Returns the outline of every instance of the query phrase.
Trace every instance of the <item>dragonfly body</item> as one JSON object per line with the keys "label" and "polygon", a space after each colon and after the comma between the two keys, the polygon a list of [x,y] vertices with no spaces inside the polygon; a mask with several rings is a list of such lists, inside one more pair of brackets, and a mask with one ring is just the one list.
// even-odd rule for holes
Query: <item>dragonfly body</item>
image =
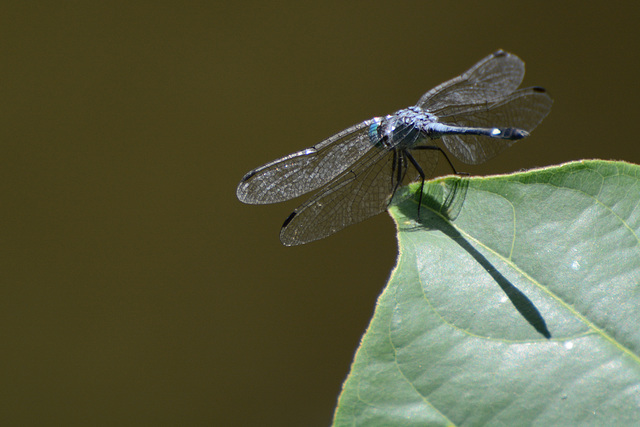
{"label": "dragonfly body", "polygon": [[[284,245],[302,244],[328,236],[343,228],[384,211],[398,187],[409,180],[430,178],[441,155],[456,173],[444,150],[434,142],[440,140],[455,157],[467,164],[482,163],[520,139],[527,137],[549,112],[553,101],[542,87],[517,89],[524,75],[524,64],[517,56],[499,50],[479,62],[465,73],[428,91],[416,105],[398,111],[393,114],[364,121],[343,131],[312,147],[271,162],[246,174],[238,185],[237,196],[242,202],[254,204],[274,203],[294,198],[315,190],[320,190],[286,219],[279,235]],[[415,175],[407,174],[415,168]]]}
{"label": "dragonfly body", "polygon": [[514,128],[485,128],[458,126],[438,122],[438,117],[416,106],[412,106],[398,111],[392,115],[388,115],[383,118],[374,118],[372,123],[369,127],[369,140],[375,147],[382,143],[388,148],[411,149],[428,138],[432,140],[438,139],[447,134],[476,135],[509,140],[517,140],[529,136],[528,132],[522,129]]}

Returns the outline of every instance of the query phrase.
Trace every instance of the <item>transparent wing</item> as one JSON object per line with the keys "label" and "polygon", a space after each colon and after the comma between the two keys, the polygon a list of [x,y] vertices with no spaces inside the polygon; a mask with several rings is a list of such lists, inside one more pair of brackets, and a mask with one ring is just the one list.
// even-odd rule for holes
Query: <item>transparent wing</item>
{"label": "transparent wing", "polygon": [[[468,127],[493,128],[516,128],[531,132],[549,113],[553,100],[543,88],[533,87],[519,90],[496,102],[480,105],[474,104],[463,106],[459,105],[441,108],[436,114],[440,122],[453,125]],[[442,137],[443,142],[448,150],[457,158],[468,164],[479,164],[491,158],[513,144],[513,140],[496,139],[483,136],[471,135],[449,134]]]}
{"label": "transparent wing", "polygon": [[262,204],[275,203],[291,199],[319,188],[331,181],[364,155],[372,147],[368,135],[368,129],[373,120],[371,119],[351,127],[333,136],[310,148],[289,155],[260,167],[246,174],[241,180],[237,188],[237,197],[242,202],[252,204]]}
{"label": "transparent wing", "polygon": [[[410,154],[417,162],[420,166],[427,180],[431,178],[435,169],[436,169],[439,159],[443,154],[441,151],[433,149],[421,149],[418,147],[410,150]],[[421,179],[421,176],[418,171],[410,168],[411,173],[407,173],[409,181],[402,184],[406,184]]]}
{"label": "transparent wing", "polygon": [[369,152],[364,160],[357,164],[354,169],[345,172],[325,188],[294,211],[281,228],[280,238],[283,244],[289,246],[303,244],[326,237],[350,225],[360,222],[385,210],[397,182],[394,178],[397,159],[395,153],[384,150],[376,149]]}
{"label": "transparent wing", "polygon": [[431,112],[449,105],[469,104],[496,100],[515,91],[522,81],[525,71],[524,62],[515,55],[499,50],[480,61],[463,74],[440,85],[431,90],[421,97],[416,105]]}

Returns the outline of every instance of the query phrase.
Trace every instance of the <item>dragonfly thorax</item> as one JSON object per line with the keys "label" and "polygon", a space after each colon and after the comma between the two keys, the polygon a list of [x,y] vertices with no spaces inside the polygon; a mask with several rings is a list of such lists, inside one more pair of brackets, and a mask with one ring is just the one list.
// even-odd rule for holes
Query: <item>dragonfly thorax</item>
{"label": "dragonfly thorax", "polygon": [[400,110],[392,115],[374,118],[369,128],[369,138],[372,144],[380,148],[400,148],[398,149],[410,148],[428,136],[429,124],[437,122],[437,118],[433,115],[416,106]]}
{"label": "dragonfly thorax", "polygon": [[421,108],[417,106],[412,106],[398,111],[393,115],[405,124],[413,126],[421,130],[425,131],[428,129],[428,125],[438,121],[436,116]]}

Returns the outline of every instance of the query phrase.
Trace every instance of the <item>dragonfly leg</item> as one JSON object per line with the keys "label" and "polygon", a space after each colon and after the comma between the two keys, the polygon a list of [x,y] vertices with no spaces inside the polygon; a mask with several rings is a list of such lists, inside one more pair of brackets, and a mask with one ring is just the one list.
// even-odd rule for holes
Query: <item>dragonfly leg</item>
{"label": "dragonfly leg", "polygon": [[406,159],[404,155],[405,153],[401,153],[394,149],[393,152],[392,167],[393,167],[391,175],[391,187],[392,189],[391,196],[389,199],[389,204],[393,198],[393,196],[402,183],[407,172],[407,166]]}
{"label": "dragonfly leg", "polygon": [[421,178],[421,182],[419,198],[418,211],[418,219],[420,216],[420,211],[422,203],[423,190],[425,179],[426,178],[424,173],[420,165],[419,164],[411,154],[407,151],[404,152],[404,153],[406,157],[416,169],[419,174]]}
{"label": "dragonfly leg", "polygon": [[[422,204],[423,188],[426,177],[422,169],[419,164],[412,155],[408,151],[404,151],[407,158],[416,169],[419,174],[421,178],[421,183],[419,200],[418,211],[418,218],[420,215],[420,208]],[[444,157],[455,175],[463,176],[467,176],[470,174],[466,172],[458,172],[455,168],[444,150],[438,146],[434,145],[435,146],[416,146],[411,149],[434,150],[439,151]]]}
{"label": "dragonfly leg", "polygon": [[437,146],[433,145],[435,146],[418,146],[412,147],[412,149],[416,149],[433,150],[439,151],[444,157],[446,159],[454,174],[459,175],[468,175],[468,173],[462,172],[457,172],[457,171],[450,160],[446,153],[441,147]]}

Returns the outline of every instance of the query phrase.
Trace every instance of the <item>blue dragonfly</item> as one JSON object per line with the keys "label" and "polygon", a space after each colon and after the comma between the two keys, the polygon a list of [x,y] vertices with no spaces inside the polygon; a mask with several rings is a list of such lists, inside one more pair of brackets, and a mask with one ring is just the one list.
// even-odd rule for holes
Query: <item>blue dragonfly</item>
{"label": "blue dragonfly", "polygon": [[285,220],[280,233],[281,242],[288,246],[303,244],[326,237],[346,227],[385,211],[393,195],[402,184],[419,179],[422,183],[434,173],[440,156],[444,157],[453,172],[457,173],[446,153],[436,142],[440,140],[452,155],[466,164],[479,164],[493,157],[517,141],[528,136],[550,111],[553,101],[543,87],[518,88],[525,74],[524,62],[514,54],[499,50],[480,61],[463,74],[437,86],[422,96],[417,104],[389,115],[366,120],[340,132],[312,147],[286,156],[255,169],[244,176],[237,187],[237,197],[242,202],[250,204],[267,204],[285,201],[313,191],[319,191],[300,206]]}

